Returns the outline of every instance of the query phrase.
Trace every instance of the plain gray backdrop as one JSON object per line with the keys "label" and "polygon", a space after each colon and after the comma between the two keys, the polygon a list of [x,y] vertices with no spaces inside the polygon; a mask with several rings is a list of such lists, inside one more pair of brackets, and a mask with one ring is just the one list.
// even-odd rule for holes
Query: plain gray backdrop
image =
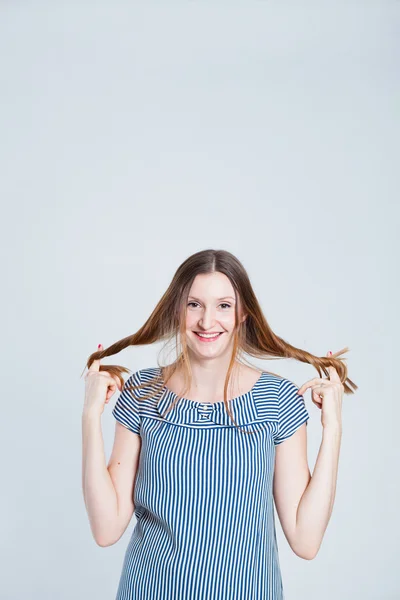
{"label": "plain gray backdrop", "polygon": [[[397,341],[399,337],[398,233],[399,85],[399,2],[372,2],[207,2],[0,2],[2,263],[3,350],[1,600],[111,600],[116,594],[123,558],[136,518],[116,546],[101,549],[92,538],[81,489],[81,415],[84,393],[82,372],[90,353],[135,332],[149,316],[182,260],[205,247],[230,250],[244,263],[267,319],[275,332],[291,343],[320,356],[348,347],[349,376],[360,387],[355,396],[344,396],[342,441],[335,507],[320,550],[314,561],[302,560],[292,552],[277,521],[278,542],[286,600],[399,600],[399,419]],[[161,346],[131,348],[104,362],[136,369],[156,366]],[[251,362],[302,384],[318,374],[310,365],[284,360]],[[311,419],[308,428],[310,469],[312,473],[321,440],[320,410],[304,394]],[[112,447],[115,421],[111,413],[117,394],[105,408],[102,420],[107,461]]]}

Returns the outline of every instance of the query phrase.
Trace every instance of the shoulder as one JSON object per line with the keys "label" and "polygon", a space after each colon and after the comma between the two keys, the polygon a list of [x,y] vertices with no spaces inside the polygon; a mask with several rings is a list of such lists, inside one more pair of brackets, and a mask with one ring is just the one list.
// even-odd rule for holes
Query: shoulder
{"label": "shoulder", "polygon": [[299,388],[294,382],[286,378],[282,378],[279,385],[278,397],[281,401],[286,398],[292,398],[296,396]]}
{"label": "shoulder", "polygon": [[130,413],[134,413],[141,418],[147,416],[152,417],[160,394],[159,393],[162,389],[162,385],[157,381],[160,371],[158,367],[149,367],[136,370],[129,375],[125,382],[123,390],[117,400],[114,411],[114,415],[123,410]]}
{"label": "shoulder", "polygon": [[156,399],[163,388],[162,376],[159,367],[145,367],[147,368],[142,368],[135,371],[128,377],[125,383],[125,389],[129,389],[135,398],[143,401],[141,404],[148,402],[151,404]]}
{"label": "shoulder", "polygon": [[284,380],[284,378],[277,374],[267,371],[263,371],[260,380],[260,389],[263,393],[268,392],[275,397],[277,397],[282,383]]}
{"label": "shoulder", "polygon": [[158,382],[162,381],[162,377],[161,372],[159,367],[147,367],[139,370],[135,373],[137,377],[140,381],[140,383],[146,385],[146,387],[150,387],[157,384]]}
{"label": "shoulder", "polygon": [[296,391],[300,388],[293,381],[278,374],[266,371],[263,371],[264,375],[264,380],[265,384],[277,391],[278,396],[284,395],[287,391],[293,392],[294,390]]}
{"label": "shoulder", "polygon": [[145,367],[147,368],[142,368],[135,371],[130,374],[125,383],[135,383],[135,382],[143,384],[144,383],[150,383],[154,380],[158,380],[160,373],[160,369],[157,367]]}
{"label": "shoulder", "polygon": [[259,412],[268,416],[278,418],[279,413],[282,408],[300,397],[297,393],[298,388],[291,380],[274,373],[263,371],[263,375],[253,391],[253,395]]}

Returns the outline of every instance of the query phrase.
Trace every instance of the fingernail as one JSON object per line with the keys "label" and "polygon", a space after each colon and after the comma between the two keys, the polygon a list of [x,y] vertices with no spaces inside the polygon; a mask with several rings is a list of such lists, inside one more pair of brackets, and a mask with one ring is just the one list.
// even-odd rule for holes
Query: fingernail
{"label": "fingernail", "polygon": [[332,355],[332,351],[329,351],[329,355]]}
{"label": "fingernail", "polygon": [[101,342],[99,345],[98,343],[98,348],[102,347],[101,346]]}

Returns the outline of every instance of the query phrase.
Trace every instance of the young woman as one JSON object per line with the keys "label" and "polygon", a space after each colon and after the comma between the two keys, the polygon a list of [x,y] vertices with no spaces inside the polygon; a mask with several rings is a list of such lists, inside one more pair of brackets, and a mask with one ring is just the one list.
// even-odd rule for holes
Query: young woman
{"label": "young woman", "polygon": [[[341,418],[342,396],[358,388],[347,376],[347,367],[338,356],[348,349],[320,358],[289,344],[271,330],[261,310],[244,267],[230,252],[219,250],[204,250],[189,257],[177,270],[170,285],[146,323],[138,331],[105,349],[101,347],[88,358],[83,416],[83,493],[93,536],[100,546],[110,546],[120,539],[135,514],[137,520],[125,555],[116,600],[210,600],[284,599],[274,519],[274,502],[286,538],[293,551],[304,560],[316,557],[333,510],[342,428]],[[176,342],[177,358],[171,365],[145,368],[134,372],[124,385],[125,366],[101,365],[100,360],[129,346],[150,344],[160,340]],[[246,364],[244,354],[263,359],[291,358],[314,365],[319,375],[298,388],[293,382],[269,371],[258,370]],[[313,402],[321,409],[322,441],[312,477],[308,468],[306,426],[309,416],[302,394],[310,388]],[[116,419],[115,440],[108,466],[105,461],[100,416],[117,388],[121,391],[112,413]]]}

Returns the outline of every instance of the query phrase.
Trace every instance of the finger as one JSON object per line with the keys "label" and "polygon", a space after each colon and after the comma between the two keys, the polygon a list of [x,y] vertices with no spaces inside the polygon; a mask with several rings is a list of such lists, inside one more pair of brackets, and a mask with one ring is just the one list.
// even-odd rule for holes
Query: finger
{"label": "finger", "polygon": [[322,408],[322,400],[319,394],[316,390],[317,389],[312,389],[311,392],[311,398],[313,403],[320,409]]}
{"label": "finger", "polygon": [[[99,371],[100,369],[100,359],[95,359],[88,370],[91,371]],[[103,350],[103,348],[102,344],[99,344],[97,349],[98,351]]]}
{"label": "finger", "polygon": [[[123,388],[122,389],[121,383],[118,376],[116,375],[111,375],[109,374],[110,383],[108,387],[108,391],[112,390],[110,397],[115,393],[116,389],[118,389],[121,393]],[[109,397],[108,400],[110,399]]]}
{"label": "finger", "polygon": [[111,376],[116,383],[117,387],[120,392],[122,391],[121,383],[119,377],[117,376]]}
{"label": "finger", "polygon": [[116,390],[116,385],[113,379],[113,383],[110,383],[107,389],[106,397],[106,401],[107,403],[114,394]]}
{"label": "finger", "polygon": [[321,385],[330,383],[328,380],[320,378],[314,378],[305,383],[299,388],[297,393],[301,395],[303,395],[304,394],[306,390],[316,385]]}
{"label": "finger", "polygon": [[[341,381],[337,371],[333,366],[328,366],[329,376],[330,381],[334,381],[339,382]],[[332,352],[330,350],[327,354],[327,356],[332,356]]]}
{"label": "finger", "polygon": [[[112,375],[109,371],[105,370],[100,371],[100,376],[105,376],[109,381],[109,385],[113,385],[115,383],[120,391],[122,391],[121,384],[119,379],[117,375]],[[115,392],[115,387],[114,390]]]}

